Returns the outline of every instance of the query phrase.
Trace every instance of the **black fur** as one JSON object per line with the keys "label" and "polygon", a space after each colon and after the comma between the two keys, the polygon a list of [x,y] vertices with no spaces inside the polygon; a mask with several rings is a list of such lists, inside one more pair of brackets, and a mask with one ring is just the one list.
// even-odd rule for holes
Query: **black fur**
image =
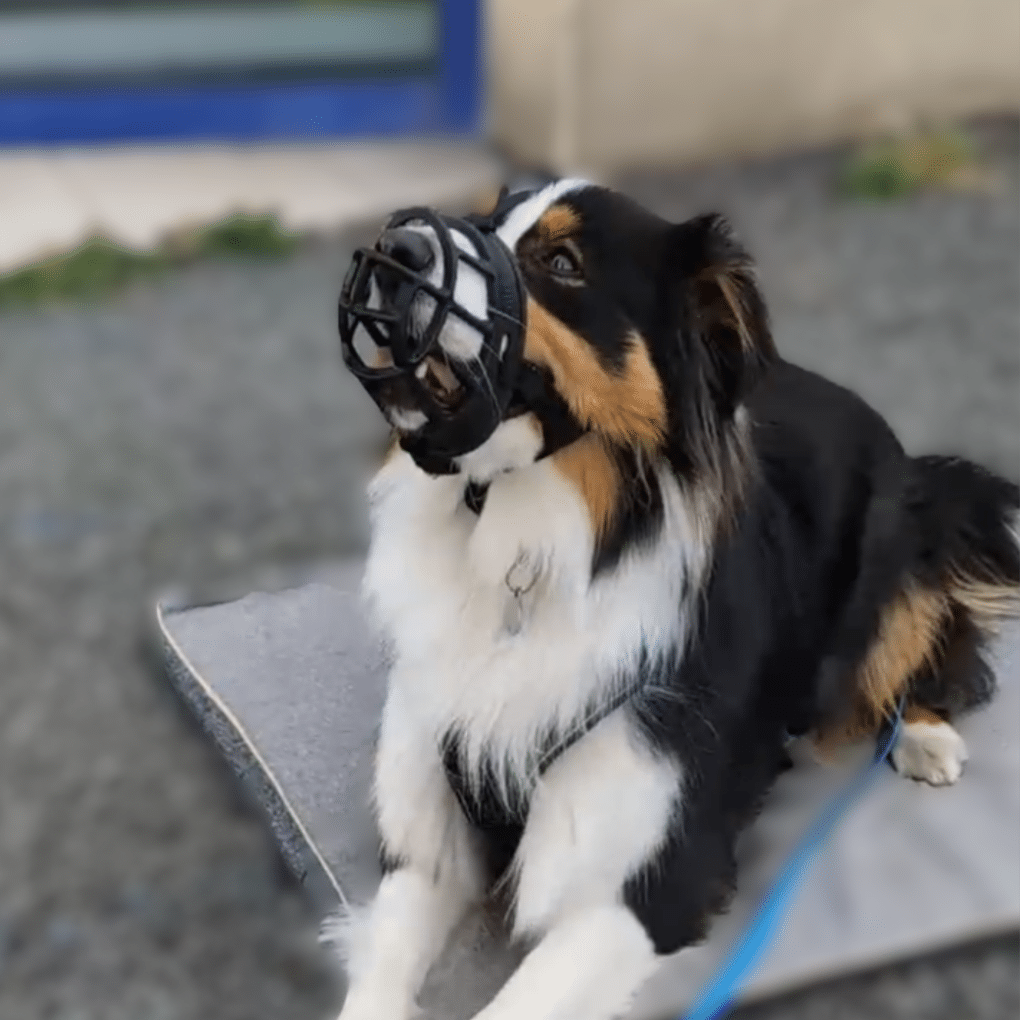
{"label": "black fur", "polygon": [[[637,692],[626,708],[654,749],[679,761],[684,777],[683,807],[663,848],[627,885],[625,898],[663,954],[702,938],[711,915],[724,907],[734,886],[736,836],[759,809],[775,777],[786,767],[785,737],[836,723],[853,710],[862,661],[879,636],[882,616],[896,597],[913,586],[945,594],[952,604],[935,660],[908,680],[911,702],[951,715],[988,701],[994,685],[980,654],[986,635],[967,607],[950,597],[952,571],[1015,592],[1020,581],[1016,540],[1008,527],[1020,504],[1017,486],[961,459],[907,456],[885,421],[854,393],[778,357],[751,262],[720,217],[710,215],[673,227],[610,191],[591,187],[563,199],[581,219],[576,242],[584,256],[584,286],[560,286],[544,272],[538,232],[525,236],[517,248],[530,294],[592,346],[609,370],[622,369],[628,337],[636,331],[644,338],[668,399],[668,435],[660,454],[687,492],[712,495],[721,510],[705,586],[692,600],[698,617],[692,644],[666,661],[653,661],[626,682]],[[664,507],[658,486],[647,486],[633,451],[620,449],[617,462],[628,482],[616,527],[597,550],[592,574],[609,574],[633,546],[656,538]],[[737,413],[746,407],[748,434],[741,440]]]}
{"label": "black fur", "polygon": [[661,528],[664,509],[661,489],[654,476],[642,476],[634,451],[620,447],[613,452],[618,468],[629,481],[616,517],[610,530],[596,542],[592,566],[592,577],[611,571],[618,563],[624,553],[654,541]]}

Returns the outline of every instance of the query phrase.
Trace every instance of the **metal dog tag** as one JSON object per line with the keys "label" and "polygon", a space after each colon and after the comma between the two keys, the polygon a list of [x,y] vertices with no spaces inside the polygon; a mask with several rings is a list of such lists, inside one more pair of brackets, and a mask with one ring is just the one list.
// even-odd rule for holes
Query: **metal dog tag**
{"label": "metal dog tag", "polygon": [[503,630],[510,636],[517,636],[523,628],[526,616],[525,598],[534,588],[540,573],[540,565],[532,560],[527,552],[521,551],[505,575],[505,583],[511,594],[504,611]]}
{"label": "metal dog tag", "polygon": [[504,632],[510,636],[517,636],[523,628],[524,616],[522,598],[513,592],[511,597],[508,601],[504,612],[503,627]]}

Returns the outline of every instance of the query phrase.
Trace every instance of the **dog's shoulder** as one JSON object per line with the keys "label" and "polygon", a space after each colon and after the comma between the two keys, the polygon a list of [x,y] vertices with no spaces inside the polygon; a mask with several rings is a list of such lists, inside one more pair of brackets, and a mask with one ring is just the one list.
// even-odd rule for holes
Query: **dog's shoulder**
{"label": "dog's shoulder", "polygon": [[748,398],[747,406],[753,420],[773,430],[777,427],[804,430],[815,436],[823,435],[828,430],[843,434],[848,428],[854,430],[849,435],[863,442],[899,444],[888,422],[857,392],[813,371],[786,361],[778,361],[763,376]]}

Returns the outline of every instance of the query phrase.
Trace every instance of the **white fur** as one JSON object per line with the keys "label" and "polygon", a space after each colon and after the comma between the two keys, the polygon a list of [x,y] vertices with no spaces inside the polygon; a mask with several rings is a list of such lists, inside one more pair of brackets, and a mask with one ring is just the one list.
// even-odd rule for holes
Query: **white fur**
{"label": "white fur", "polygon": [[[485,278],[473,267],[460,260],[457,267],[454,288],[454,301],[472,315],[483,321],[488,320],[488,291]],[[447,353],[460,360],[467,361],[479,357],[482,341],[478,330],[454,314],[447,317],[439,343]],[[405,228],[415,231],[427,239],[433,251],[434,263],[427,277],[430,283],[437,287],[442,284],[445,269],[443,252],[433,228],[413,221]],[[423,331],[435,310],[435,300],[427,294],[419,294],[411,311],[415,326]],[[451,234],[457,249],[476,257],[480,254],[465,235],[454,229]]]}
{"label": "white fur", "polygon": [[953,784],[961,777],[964,764],[969,758],[964,740],[950,724],[943,722],[936,723],[911,722],[905,723],[892,754],[894,765],[902,775],[927,782],[936,786]]}
{"label": "white fur", "polygon": [[390,406],[387,410],[387,415],[392,425],[403,432],[408,433],[414,432],[427,423],[428,419],[424,413],[418,410]]}
{"label": "white fur", "polygon": [[478,482],[488,482],[498,474],[530,465],[534,462],[543,445],[541,431],[530,412],[502,422],[482,446],[457,459],[458,466],[466,476]]}
{"label": "white fur", "polygon": [[386,875],[370,908],[353,911],[323,932],[324,940],[337,943],[346,962],[350,986],[341,1020],[402,1020],[413,1015],[415,995],[458,921],[483,892],[483,880],[472,834],[448,784],[435,743],[417,723],[400,691],[391,691],[384,706],[374,787],[377,820],[388,852],[413,863]]}
{"label": "white fur", "polygon": [[658,965],[652,944],[635,916],[624,907],[613,903],[605,903],[570,915],[559,921],[524,961],[490,1005],[477,1014],[475,1020],[610,1020],[621,1017],[644,982],[652,976]]}
{"label": "white fur", "polygon": [[[511,211],[496,233],[512,252],[521,237],[549,207],[568,194],[588,186],[588,182],[578,179],[564,179],[546,187]],[[471,266],[460,260],[457,268],[454,296],[457,304],[477,318],[485,321],[488,317],[488,291],[484,277]],[[481,337],[475,329],[454,314],[447,318],[439,344],[453,357],[466,361],[477,358],[481,350]],[[411,222],[405,227],[419,233],[428,240],[433,251],[434,263],[427,278],[433,285],[440,286],[444,275],[444,258],[442,249],[433,229],[421,222]],[[420,295],[416,300],[413,313],[417,327],[425,329],[435,307],[435,301],[429,295]],[[460,231],[452,230],[451,235],[456,246],[465,253],[479,255],[470,240]]]}
{"label": "white fur", "polygon": [[672,814],[678,808],[682,787],[676,762],[655,757],[633,731],[626,715],[619,711],[604,720],[580,742],[552,765],[538,784],[531,801],[528,822],[515,863],[517,884],[514,932],[522,936],[551,930],[562,920],[616,901],[624,883],[665,839]]}
{"label": "white fur", "polygon": [[[643,928],[621,902],[624,884],[660,847],[682,803],[682,778],[676,761],[654,754],[621,709],[606,718],[538,775],[536,753],[545,736],[566,737],[617,693],[619,676],[643,654],[664,654],[684,645],[690,624],[681,602],[685,572],[695,588],[706,563],[704,538],[673,479],[661,477],[666,513],[661,537],[654,547],[628,553],[610,574],[590,580],[593,536],[586,504],[549,458],[534,464],[536,433],[523,421],[505,423],[465,464],[465,474],[435,478],[425,475],[403,451],[392,456],[370,486],[373,535],[365,576],[365,594],[392,642],[393,662],[380,738],[375,788],[379,825],[388,850],[408,863],[391,877],[363,923],[351,959],[352,990],[342,1020],[405,1017],[415,984],[439,952],[450,927],[482,890],[474,839],[447,782],[437,748],[451,728],[459,732],[468,782],[488,764],[504,797],[523,789],[530,797],[528,821],[512,867],[515,932],[540,939],[519,972],[480,1016],[487,1020],[530,1020],[561,1017],[607,1020],[625,1007],[655,965],[655,953]],[[517,633],[505,625],[513,597],[506,579],[520,571],[531,580]],[[466,473],[491,480],[483,512],[477,516],[462,503]]]}
{"label": "white fur", "polygon": [[[488,292],[485,278],[471,265],[461,262],[458,268],[455,296],[458,304],[471,314],[480,319],[487,319],[488,305]],[[454,243],[463,252],[477,258],[482,254],[464,234],[454,229],[451,233]]]}
{"label": "white fur", "polygon": [[[589,582],[593,540],[586,505],[549,459],[493,478],[480,518],[462,504],[463,477],[428,477],[403,452],[393,457],[376,478],[371,490],[374,535],[365,573],[366,592],[396,649],[390,689],[402,691],[422,727],[437,740],[454,725],[461,731],[466,763],[472,773],[488,755],[501,779],[526,776],[536,741],[548,727],[567,734],[586,710],[612,697],[621,671],[636,665],[640,652],[666,652],[685,641],[687,621],[680,609],[683,573],[699,574],[703,567],[703,542],[673,480],[661,479],[667,506],[663,536],[658,546],[628,555],[611,574]],[[535,566],[535,585],[525,598],[526,625],[519,635],[508,634],[505,622],[512,597],[506,576],[523,560]]]}
{"label": "white fur", "polygon": [[346,952],[349,990],[341,1016],[343,1020],[405,1020],[415,1013],[415,998],[428,970],[432,966],[469,903],[462,890],[443,882],[435,882],[418,870],[404,868],[387,875],[383,880],[371,908],[350,919],[341,931],[338,925],[325,937],[340,940]]}
{"label": "white fur", "polygon": [[412,703],[400,689],[389,692],[383,713],[373,790],[378,823],[389,853],[414,860],[415,864],[430,874],[453,882],[470,896],[480,890],[482,879],[477,867],[469,830],[446,778],[435,742],[430,733],[421,727]]}
{"label": "white fur", "polygon": [[[458,262],[454,292],[455,303],[473,316],[485,322],[489,318],[488,302],[488,288],[485,278],[472,266],[463,261]],[[477,358],[481,352],[482,342],[481,333],[454,313],[448,317],[440,339],[440,345],[453,357],[466,361]],[[480,254],[466,237],[454,229],[451,233],[455,244],[461,250],[476,257]]]}
{"label": "white fur", "polygon": [[591,186],[589,181],[577,178],[564,178],[549,185],[537,192],[512,210],[496,232],[509,249],[514,250],[521,237],[535,224],[545,211],[568,194]]}

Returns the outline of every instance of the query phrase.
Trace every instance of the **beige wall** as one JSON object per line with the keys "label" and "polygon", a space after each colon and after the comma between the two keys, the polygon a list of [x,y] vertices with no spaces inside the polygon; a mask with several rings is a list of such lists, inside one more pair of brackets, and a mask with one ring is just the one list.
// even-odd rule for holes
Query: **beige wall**
{"label": "beige wall", "polygon": [[1020,3],[1016,0],[487,0],[490,88],[490,133],[514,157],[557,171],[606,175],[623,168],[752,154],[864,136],[910,124],[913,120],[1016,110],[1020,104]]}

